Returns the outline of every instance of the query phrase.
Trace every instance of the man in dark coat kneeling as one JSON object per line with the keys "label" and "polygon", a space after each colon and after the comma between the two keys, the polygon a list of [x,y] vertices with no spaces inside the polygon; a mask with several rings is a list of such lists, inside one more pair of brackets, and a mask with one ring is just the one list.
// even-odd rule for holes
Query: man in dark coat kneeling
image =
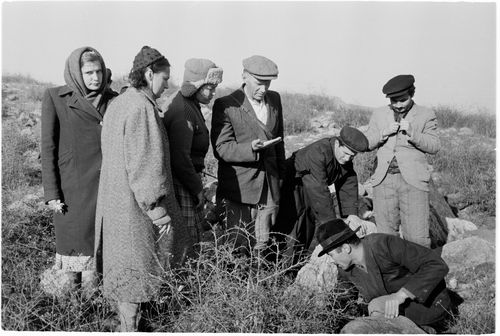
{"label": "man in dark coat kneeling", "polygon": [[[277,241],[283,241],[283,234],[289,235],[287,254],[294,253],[297,257],[302,251],[313,250],[318,243],[312,243],[317,226],[339,217],[347,218],[356,227],[363,224],[358,216],[358,182],[357,175],[354,170],[352,160],[358,152],[368,151],[368,141],[362,132],[352,127],[346,126],[341,129],[339,136],[321,139],[293,153],[291,157],[286,160],[286,171],[283,185],[281,189],[281,201],[275,227],[273,227],[273,231],[278,233]],[[340,214],[336,214],[335,206],[328,187],[334,183],[339,206]]]}
{"label": "man in dark coat kneeling", "polygon": [[328,254],[339,269],[339,277],[352,282],[368,305],[368,313],[372,316],[381,316],[390,319],[403,315],[421,327],[429,326],[438,331],[445,329],[453,307],[444,278],[448,272],[448,266],[438,254],[427,248],[412,242],[404,240],[397,236],[379,233],[370,234],[360,239],[356,234],[357,229],[353,231],[342,219],[336,219],[321,225],[318,229],[317,236],[319,243],[323,248],[318,257]]}

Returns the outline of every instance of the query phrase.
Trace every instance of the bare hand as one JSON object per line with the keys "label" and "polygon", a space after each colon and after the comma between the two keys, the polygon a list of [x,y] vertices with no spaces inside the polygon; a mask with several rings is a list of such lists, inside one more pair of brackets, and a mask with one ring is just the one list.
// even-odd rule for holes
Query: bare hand
{"label": "bare hand", "polygon": [[194,206],[197,208],[203,207],[205,203],[206,200],[204,195],[204,191],[203,190],[199,192],[196,197],[197,199],[197,204]]}
{"label": "bare hand", "polygon": [[368,310],[370,315],[383,315],[387,318],[391,319],[399,316],[399,306],[405,301],[407,297],[404,292],[398,291],[398,292],[388,295],[381,296],[374,299],[370,302],[368,306]]}
{"label": "bare hand", "polygon": [[360,219],[358,216],[354,215],[349,215],[344,221],[353,231],[360,227],[359,231],[357,232],[356,233],[359,238],[360,238],[364,237],[367,233],[368,232],[368,228],[364,220]]}
{"label": "bare hand", "polygon": [[263,148],[264,146],[264,144],[262,140],[260,139],[256,139],[251,142],[251,146],[253,151],[257,151]]}
{"label": "bare hand", "polygon": [[57,213],[61,213],[63,214],[66,212],[67,208],[66,204],[62,202],[58,199],[56,199],[48,202],[48,205],[50,209]]}
{"label": "bare hand", "polygon": [[384,138],[386,138],[393,134],[397,133],[400,127],[400,123],[396,122],[394,122],[390,124],[389,127],[384,130],[383,129],[382,136]]}
{"label": "bare hand", "polygon": [[406,120],[402,119],[400,123],[400,131],[405,131],[407,135],[411,136],[412,132],[411,124]]}

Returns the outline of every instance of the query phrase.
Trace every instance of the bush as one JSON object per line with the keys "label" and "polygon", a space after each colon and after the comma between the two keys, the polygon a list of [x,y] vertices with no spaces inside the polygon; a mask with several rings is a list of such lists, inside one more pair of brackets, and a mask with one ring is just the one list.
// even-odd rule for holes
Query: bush
{"label": "bush", "polygon": [[438,121],[438,126],[441,128],[449,128],[453,127],[458,128],[467,127],[473,130],[477,134],[493,138],[496,136],[496,119],[495,115],[488,114],[484,112],[482,113],[476,113],[472,114],[465,111],[461,111],[450,106],[441,106],[443,105],[432,108],[436,114]]}
{"label": "bush", "polygon": [[4,122],[2,136],[2,186],[3,190],[9,190],[33,184],[35,182],[41,182],[38,180],[34,180],[30,177],[34,176],[31,171],[25,167],[25,158],[23,155],[26,151],[31,150],[39,151],[39,143],[35,138],[22,134],[20,129],[14,122]]}

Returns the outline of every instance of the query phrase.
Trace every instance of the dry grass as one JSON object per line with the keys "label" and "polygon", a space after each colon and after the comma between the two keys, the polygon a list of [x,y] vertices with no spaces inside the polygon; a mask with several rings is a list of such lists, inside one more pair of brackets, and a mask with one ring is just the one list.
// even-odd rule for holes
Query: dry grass
{"label": "dry grass", "polygon": [[[26,153],[39,151],[39,136],[37,132],[20,133],[26,126],[26,118],[18,116],[25,112],[28,119],[38,118],[40,106],[38,89],[29,90],[30,85],[45,86],[27,77],[10,76],[3,79],[9,86],[3,101],[2,160],[2,328],[6,330],[67,331],[110,331],[109,320],[113,315],[113,307],[98,293],[87,300],[76,293],[65,298],[58,299],[45,295],[39,287],[39,274],[51,265],[55,250],[55,241],[51,213],[44,208],[40,188],[40,170],[28,160]],[[330,304],[325,308],[316,308],[311,302],[292,300],[283,297],[283,293],[292,280],[285,272],[288,266],[284,263],[265,267],[254,267],[258,262],[256,255],[246,259],[235,259],[228,244],[215,244],[215,239],[204,244],[199,260],[187,264],[181,272],[166,272],[164,289],[158,303],[147,307],[145,330],[171,332],[326,333],[336,333],[347,320],[360,314],[359,308],[354,301],[337,293],[331,293]],[[447,192],[459,192],[479,212],[495,215],[495,152],[481,143],[495,137],[493,123],[490,117],[461,115],[456,110],[439,108],[436,112],[441,125],[471,128],[475,134],[468,136],[443,136],[443,150],[428,159],[443,176],[440,185]],[[359,107],[338,105],[336,98],[319,96],[282,93],[287,135],[310,129],[309,118],[324,111],[332,111],[337,124],[363,125],[367,123],[371,112]],[[458,281],[473,284],[470,297],[461,307],[461,315],[450,332],[477,334],[494,332],[494,269],[464,271]],[[369,178],[375,153],[366,153],[356,157],[355,166],[362,182]],[[216,169],[212,158],[206,163],[212,174]],[[220,88],[218,96],[226,94],[231,90]],[[10,207],[15,202],[21,202],[21,207]],[[18,97],[8,101],[7,97],[14,94]],[[26,195],[35,195],[27,202]],[[29,88],[18,91],[14,88]]]}

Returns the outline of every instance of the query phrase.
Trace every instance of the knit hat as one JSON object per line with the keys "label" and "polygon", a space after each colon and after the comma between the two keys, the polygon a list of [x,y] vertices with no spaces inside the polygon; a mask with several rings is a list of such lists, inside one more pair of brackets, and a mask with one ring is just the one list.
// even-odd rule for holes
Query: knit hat
{"label": "knit hat", "polygon": [[355,153],[360,152],[367,152],[369,145],[368,140],[362,132],[355,128],[349,126],[345,126],[341,129],[339,137],[343,145],[347,147]]}
{"label": "knit hat", "polygon": [[185,97],[189,97],[196,93],[197,90],[206,84],[210,84],[217,85],[222,82],[223,70],[215,65],[212,61],[205,59],[192,58],[187,60],[185,63],[185,68],[183,82],[181,88],[181,94]]}
{"label": "knit hat", "polygon": [[414,86],[415,79],[413,75],[399,75],[390,79],[383,87],[382,91],[386,96],[387,98],[398,97],[403,95],[409,92]]}
{"label": "knit hat", "polygon": [[148,46],[143,46],[139,52],[135,57],[133,63],[132,72],[145,68],[159,60],[166,59],[164,56],[155,49]]}
{"label": "knit hat", "polygon": [[262,80],[272,80],[278,78],[278,68],[276,64],[271,60],[263,56],[255,55],[250,57],[243,60],[242,62],[244,70],[246,71],[256,78]]}

